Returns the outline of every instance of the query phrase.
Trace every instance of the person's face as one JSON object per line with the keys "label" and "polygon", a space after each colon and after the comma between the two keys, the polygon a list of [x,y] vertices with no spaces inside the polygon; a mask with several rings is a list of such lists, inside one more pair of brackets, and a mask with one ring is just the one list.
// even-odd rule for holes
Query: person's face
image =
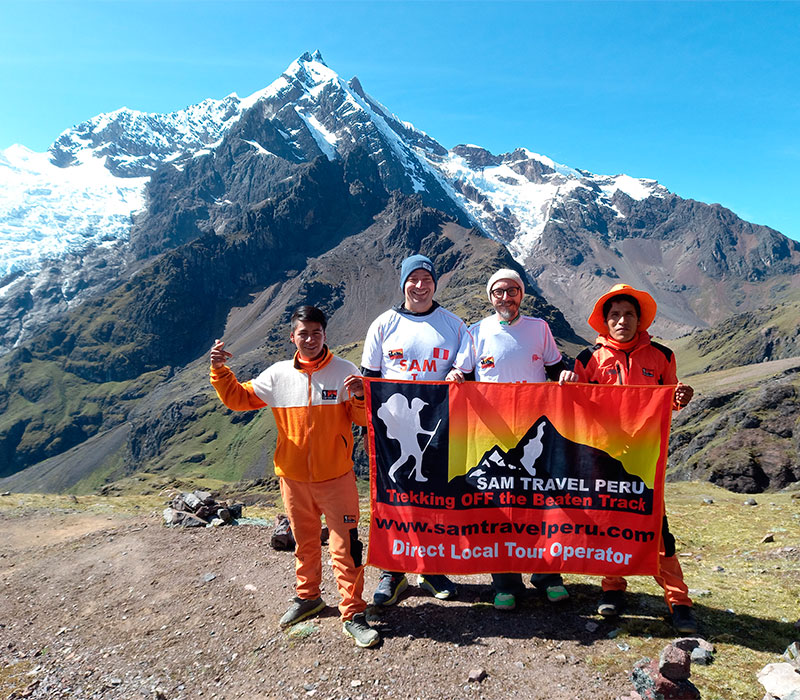
{"label": "person's face", "polygon": [[408,277],[404,285],[404,304],[406,309],[415,313],[423,313],[429,310],[433,303],[433,297],[435,290],[435,284],[433,278],[429,272],[423,269],[416,269]]}
{"label": "person's face", "polygon": [[611,338],[619,342],[625,343],[633,339],[638,330],[639,322],[639,317],[633,304],[627,301],[613,301],[609,310],[606,320],[606,324]]}
{"label": "person's face", "polygon": [[290,336],[290,339],[296,347],[300,356],[304,360],[314,360],[322,353],[324,344],[326,339],[325,332],[321,323],[313,321],[296,321]]}
{"label": "person's face", "polygon": [[508,321],[512,321],[518,314],[522,296],[521,289],[515,281],[507,279],[500,279],[492,286],[491,293],[491,302],[495,310],[502,320]]}

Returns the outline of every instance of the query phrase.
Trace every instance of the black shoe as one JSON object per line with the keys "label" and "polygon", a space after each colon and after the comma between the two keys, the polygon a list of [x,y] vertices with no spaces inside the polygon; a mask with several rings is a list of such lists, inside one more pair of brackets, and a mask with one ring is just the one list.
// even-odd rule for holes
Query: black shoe
{"label": "black shoe", "polygon": [[671,622],[676,631],[682,634],[691,635],[696,635],[698,631],[698,625],[693,611],[691,606],[683,605],[675,605],[672,609]]}
{"label": "black shoe", "polygon": [[457,594],[457,586],[447,576],[426,574],[418,576],[418,586],[434,595],[437,599],[446,600],[455,598]]}
{"label": "black shoe", "polygon": [[625,592],[620,590],[609,590],[602,593],[600,600],[598,604],[597,611],[601,616],[610,617],[621,615],[625,609]]}
{"label": "black shoe", "polygon": [[397,601],[400,594],[408,588],[408,581],[404,573],[382,572],[378,586],[373,595],[373,604],[377,606],[387,606],[394,605]]}

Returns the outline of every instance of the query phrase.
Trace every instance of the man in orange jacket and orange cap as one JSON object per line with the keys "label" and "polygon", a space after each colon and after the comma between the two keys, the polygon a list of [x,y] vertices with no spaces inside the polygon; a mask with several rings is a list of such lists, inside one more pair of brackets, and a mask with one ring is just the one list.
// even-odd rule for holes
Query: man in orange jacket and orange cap
{"label": "man in orange jacket and orange cap", "polygon": [[379,633],[368,624],[365,616],[363,547],[358,535],[359,504],[352,458],[353,440],[352,423],[365,424],[363,380],[355,365],[332,354],[325,343],[326,316],[319,308],[303,305],[292,314],[290,339],[297,349],[293,359],[275,363],[251,381],[240,383],[225,362],[233,355],[224,349],[224,343],[217,339],[211,351],[211,381],[221,401],[232,410],[252,410],[271,407],[278,431],[274,460],[275,472],[280,478],[281,493],[296,542],[296,596],[280,621],[280,627],[287,627],[318,613],[325,607],[320,591],[322,572],[320,545],[320,516],[324,514],[329,531],[329,546],[334,573],[341,602],[339,606],[344,631],[360,647],[372,647],[380,642]]}
{"label": "man in orange jacket and orange cap", "polygon": [[[588,320],[590,326],[599,334],[595,346],[580,353],[576,360],[574,369],[579,382],[603,384],[656,385],[676,385],[672,408],[677,410],[687,405],[693,396],[693,388],[677,381],[675,354],[667,347],[651,340],[647,330],[655,318],[657,307],[655,300],[646,292],[638,290],[626,284],[618,284],[598,299]],[[659,556],[660,573],[654,579],[664,588],[666,602],[670,610],[673,625],[681,634],[696,634],[697,625],[680,564],[675,554],[675,540],[669,531],[665,514]],[[608,576],[602,579],[603,592],[598,607],[598,613],[604,616],[619,615],[624,609],[627,583],[624,578]]]}

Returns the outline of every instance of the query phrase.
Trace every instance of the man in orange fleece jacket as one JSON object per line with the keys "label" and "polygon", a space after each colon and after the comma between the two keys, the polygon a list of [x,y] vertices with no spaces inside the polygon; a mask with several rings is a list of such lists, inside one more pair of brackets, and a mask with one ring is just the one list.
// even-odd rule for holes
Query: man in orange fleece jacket
{"label": "man in orange fleece jacket", "polygon": [[281,493],[296,542],[296,597],[280,621],[281,627],[287,627],[321,611],[325,606],[320,590],[322,574],[320,543],[320,516],[324,514],[330,534],[329,547],[336,581],[341,600],[339,608],[343,622],[343,631],[360,647],[373,647],[381,641],[378,632],[369,626],[365,617],[366,603],[362,596],[364,583],[363,546],[358,537],[359,504],[352,458],[353,440],[352,423],[365,424],[364,392],[363,381],[355,365],[332,354],[325,343],[326,316],[314,306],[301,306],[291,317],[291,340],[297,349],[294,359],[275,363],[250,382],[240,383],[225,362],[233,355],[224,349],[224,343],[217,339],[211,351],[211,382],[222,402],[229,408],[239,411],[270,407],[276,420],[278,435],[274,458],[275,473],[280,479]]}
{"label": "man in orange fleece jacket", "polygon": [[[618,284],[598,299],[588,320],[590,326],[599,333],[595,346],[580,353],[576,360],[574,369],[579,382],[603,384],[654,385],[676,385],[672,408],[677,410],[687,405],[693,396],[693,388],[677,381],[675,354],[668,348],[650,339],[647,329],[654,320],[657,308],[655,300],[647,293],[625,284]],[[669,531],[666,515],[663,520],[659,557],[660,574],[654,577],[664,590],[673,625],[679,633],[694,635],[697,631],[697,625],[680,564],[675,554],[675,539]],[[624,595],[627,585],[625,578],[606,576],[602,581],[603,592],[598,607],[598,613],[606,617],[620,614],[626,605]]]}

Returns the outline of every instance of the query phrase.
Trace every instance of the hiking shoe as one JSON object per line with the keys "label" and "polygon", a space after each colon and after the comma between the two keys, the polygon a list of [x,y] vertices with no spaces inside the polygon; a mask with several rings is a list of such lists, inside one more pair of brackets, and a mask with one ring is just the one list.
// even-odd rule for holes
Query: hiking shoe
{"label": "hiking shoe", "polygon": [[281,618],[279,623],[282,628],[290,626],[299,622],[321,611],[326,606],[321,597],[314,599],[303,599],[296,597],[292,599],[292,603],[286,612]]}
{"label": "hiking shoe", "polygon": [[569,597],[569,593],[564,585],[555,585],[546,587],[546,595],[549,602],[554,603],[561,603],[566,601]]}
{"label": "hiking shoe", "polygon": [[496,610],[507,611],[513,611],[516,606],[515,594],[505,593],[497,593],[494,598],[494,607]]}
{"label": "hiking shoe", "polygon": [[672,609],[671,622],[676,631],[682,634],[689,635],[695,635],[698,631],[698,627],[696,619],[691,606],[683,605],[674,605]]}
{"label": "hiking shoe", "polygon": [[363,648],[368,648],[377,645],[380,641],[380,637],[379,632],[368,625],[365,613],[358,613],[349,620],[343,622],[343,632],[347,635],[354,639],[356,646]]}
{"label": "hiking shoe", "polygon": [[373,595],[373,604],[377,606],[385,606],[394,605],[397,601],[400,594],[408,588],[408,582],[406,576],[402,573],[382,572],[378,586]]}
{"label": "hiking shoe", "polygon": [[612,617],[622,614],[625,608],[625,595],[624,591],[618,590],[611,590],[607,591],[603,591],[596,611],[602,616],[607,617]]}
{"label": "hiking shoe", "polygon": [[419,575],[417,585],[421,588],[428,591],[438,599],[445,600],[455,598],[457,594],[457,586],[446,575]]}

